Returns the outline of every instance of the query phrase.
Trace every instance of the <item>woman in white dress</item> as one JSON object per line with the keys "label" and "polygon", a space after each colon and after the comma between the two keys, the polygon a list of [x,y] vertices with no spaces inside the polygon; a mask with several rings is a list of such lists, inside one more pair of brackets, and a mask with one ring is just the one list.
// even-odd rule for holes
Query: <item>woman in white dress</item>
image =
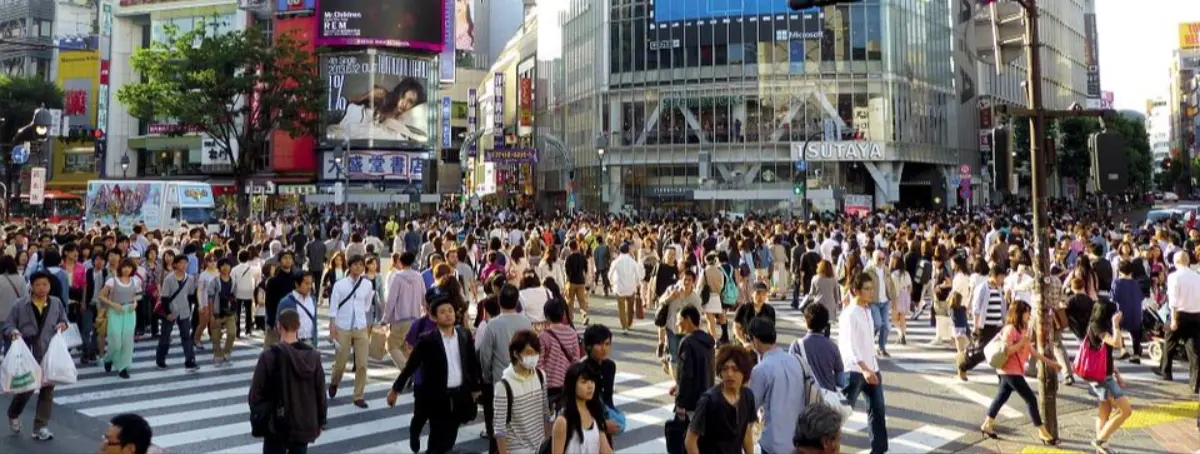
{"label": "woman in white dress", "polygon": [[428,112],[426,104],[427,94],[425,88],[417,78],[405,77],[391,90],[378,86],[356,98],[350,100],[344,115],[339,122],[328,129],[328,135],[335,137],[366,138],[423,142],[428,141]]}

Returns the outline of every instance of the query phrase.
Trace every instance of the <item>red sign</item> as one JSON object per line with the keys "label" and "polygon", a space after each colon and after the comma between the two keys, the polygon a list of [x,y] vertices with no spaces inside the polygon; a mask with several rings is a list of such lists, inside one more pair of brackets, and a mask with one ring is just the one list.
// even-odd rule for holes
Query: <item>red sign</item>
{"label": "red sign", "polygon": [[520,117],[519,126],[533,126],[533,112],[534,108],[533,93],[533,79],[530,77],[522,77],[519,81],[519,105]]}
{"label": "red sign", "polygon": [[75,116],[86,115],[88,104],[88,94],[87,90],[69,90],[65,93],[64,104],[64,115],[71,116]]}
{"label": "red sign", "polygon": [[100,68],[99,83],[102,85],[109,85],[110,65],[110,61],[106,59],[100,61]]}

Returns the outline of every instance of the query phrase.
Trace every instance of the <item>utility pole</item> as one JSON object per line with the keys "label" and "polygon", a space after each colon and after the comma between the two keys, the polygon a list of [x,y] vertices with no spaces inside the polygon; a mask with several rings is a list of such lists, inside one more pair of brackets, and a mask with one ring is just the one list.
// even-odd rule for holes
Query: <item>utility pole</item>
{"label": "utility pole", "polygon": [[[1024,12],[1016,19],[1024,21],[1024,30],[1016,28],[1014,17],[1003,10],[1004,4],[992,3],[992,30],[996,69],[998,73],[1005,65],[1015,59],[1015,51],[1023,47],[1028,63],[1026,87],[1030,108],[1019,108],[1002,105],[996,106],[997,114],[1028,118],[1030,125],[1030,143],[1031,183],[1035,253],[1033,257],[1035,284],[1034,311],[1036,315],[1037,343],[1039,349],[1047,358],[1054,358],[1054,338],[1053,313],[1046,303],[1046,284],[1051,278],[1048,272],[1048,243],[1049,239],[1046,197],[1046,190],[1049,183],[1049,165],[1054,156],[1048,156],[1045,144],[1047,118],[1088,117],[1110,117],[1116,113],[1111,110],[1087,110],[1074,103],[1069,110],[1048,110],[1044,109],[1039,29],[1037,0],[1013,0]],[[1055,439],[1059,437],[1057,415],[1058,375],[1039,362],[1040,411],[1043,416],[1046,428]]]}

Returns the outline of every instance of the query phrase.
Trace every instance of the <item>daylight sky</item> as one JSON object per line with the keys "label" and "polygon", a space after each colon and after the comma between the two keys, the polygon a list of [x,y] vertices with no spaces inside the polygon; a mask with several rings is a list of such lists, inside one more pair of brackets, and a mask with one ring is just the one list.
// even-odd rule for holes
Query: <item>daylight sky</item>
{"label": "daylight sky", "polygon": [[1167,95],[1169,84],[1169,71],[1173,50],[1178,48],[1178,24],[1182,22],[1200,22],[1200,0],[1095,0],[1096,4],[1099,39],[1101,80],[1102,90],[1114,92],[1115,109],[1133,109],[1144,113],[1146,100]]}

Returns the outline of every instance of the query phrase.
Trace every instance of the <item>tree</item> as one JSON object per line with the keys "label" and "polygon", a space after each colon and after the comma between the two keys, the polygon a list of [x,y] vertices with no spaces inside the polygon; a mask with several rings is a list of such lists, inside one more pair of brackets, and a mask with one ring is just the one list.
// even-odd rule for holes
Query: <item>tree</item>
{"label": "tree", "polygon": [[248,177],[259,169],[253,167],[267,151],[266,146],[271,133],[276,129],[288,132],[291,136],[315,136],[319,128],[324,86],[319,76],[314,56],[301,48],[302,43],[289,33],[272,40],[263,30],[255,27],[231,32],[219,31],[214,22],[180,33],[177,27],[167,25],[164,30],[166,39],[136,51],[132,59],[133,70],[142,75],[140,82],[126,85],[117,91],[117,98],[138,118],[170,118],[178,124],[173,134],[197,132],[212,139],[222,156],[231,163],[237,188],[238,216],[243,219],[249,212],[249,197],[245,190]]}
{"label": "tree", "polygon": [[[13,185],[15,174],[19,174],[11,163],[12,140],[18,142],[32,139],[32,133],[28,132],[19,137],[15,137],[18,131],[32,121],[33,113],[39,107],[62,108],[64,95],[62,90],[53,83],[37,77],[11,77],[0,75],[0,116],[6,120],[0,123],[0,162],[3,166],[5,177],[5,185],[9,192],[9,196],[15,199],[17,188]],[[47,153],[49,148],[43,148]]]}

